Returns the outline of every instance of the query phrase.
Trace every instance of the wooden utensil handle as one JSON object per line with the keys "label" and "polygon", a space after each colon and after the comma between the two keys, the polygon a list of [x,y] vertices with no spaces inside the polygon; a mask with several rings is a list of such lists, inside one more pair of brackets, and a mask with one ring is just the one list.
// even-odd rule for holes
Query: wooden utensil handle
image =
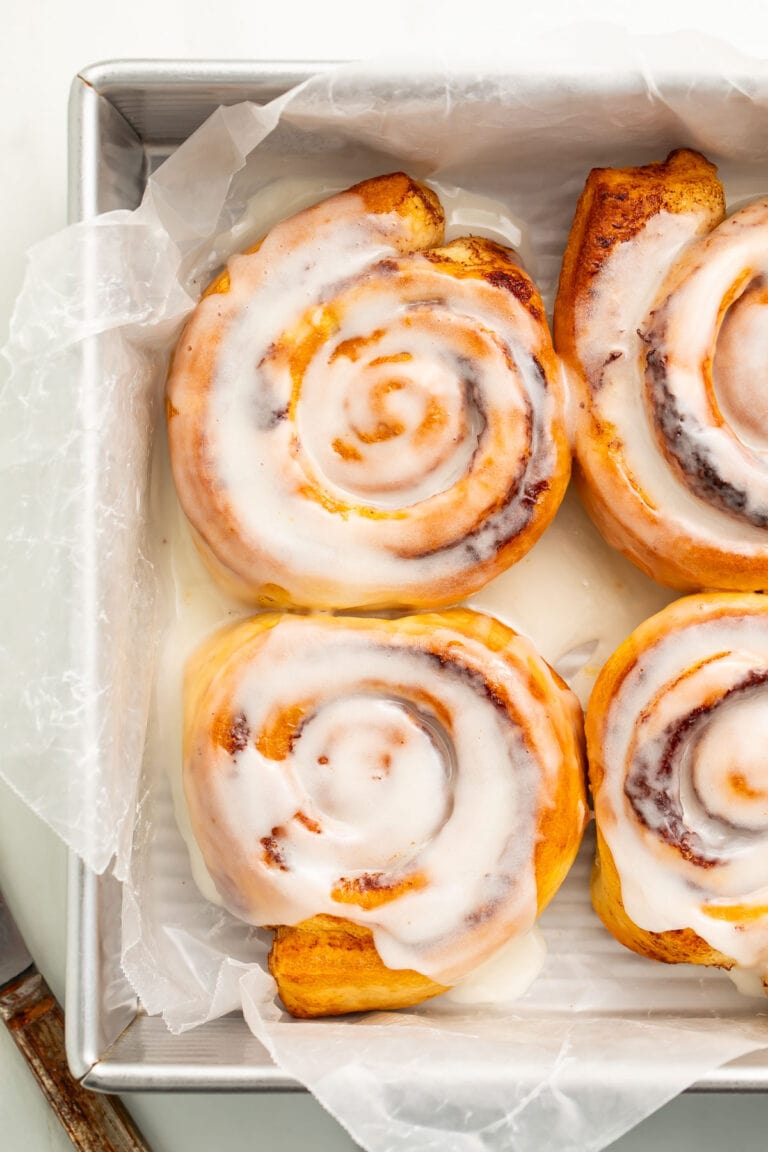
{"label": "wooden utensil handle", "polygon": [[0,992],[0,1013],[49,1102],[76,1148],[82,1152],[149,1152],[148,1145],[118,1097],[89,1092],[72,1077],[66,1062],[63,1013],[40,973],[33,966]]}

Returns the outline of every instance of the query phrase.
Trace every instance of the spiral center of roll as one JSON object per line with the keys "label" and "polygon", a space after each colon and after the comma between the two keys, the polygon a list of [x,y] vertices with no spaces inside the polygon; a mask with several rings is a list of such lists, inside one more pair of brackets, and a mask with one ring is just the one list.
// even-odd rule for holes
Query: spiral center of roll
{"label": "spiral center of roll", "polygon": [[726,311],[718,336],[712,367],[713,386],[721,412],[736,436],[751,448],[768,450],[768,281],[762,276],[753,279]]}
{"label": "spiral center of roll", "polygon": [[692,778],[696,794],[704,805],[707,814],[737,827],[752,831],[768,830],[768,694],[761,690],[727,701],[714,711],[690,751]]}
{"label": "spiral center of roll", "polygon": [[475,402],[467,358],[460,347],[462,326],[453,317],[431,310],[428,317],[412,313],[389,319],[385,327],[376,328],[368,335],[342,336],[330,347],[326,344],[305,370],[297,408],[297,423],[302,451],[308,455],[323,482],[340,493],[373,507],[398,508],[417,503],[449,488],[469,467],[485,422]]}
{"label": "spiral center of roll", "polygon": [[343,838],[359,839],[360,849],[355,861],[357,868],[382,868],[409,858],[433,837],[446,818],[450,805],[451,759],[439,723],[407,702],[364,694],[329,702],[307,721],[293,747],[294,762],[298,777],[325,829],[332,823]]}

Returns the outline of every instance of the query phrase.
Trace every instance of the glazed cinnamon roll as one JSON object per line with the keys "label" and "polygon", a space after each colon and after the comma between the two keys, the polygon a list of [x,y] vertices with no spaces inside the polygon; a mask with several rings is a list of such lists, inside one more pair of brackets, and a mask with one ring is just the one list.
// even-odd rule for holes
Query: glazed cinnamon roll
{"label": "glazed cinnamon roll", "polygon": [[592,882],[593,906],[619,942],[643,955],[667,962],[685,962],[745,970],[765,981],[768,970],[768,602],[762,595],[724,593],[688,597],[676,602],[640,626],[615,653],[598,677],[588,709],[586,724],[590,772],[598,834],[598,854]]}
{"label": "glazed cinnamon roll", "polygon": [[681,590],[711,589],[758,590],[768,588],[768,404],[761,384],[768,347],[768,199],[756,201],[724,220],[724,195],[714,166],[694,151],[673,152],[666,161],[639,168],[593,170],[579,202],[564,259],[555,312],[556,345],[575,381],[577,478],[585,504],[606,539],[658,581]]}
{"label": "glazed cinnamon roll", "polygon": [[213,637],[193,658],[187,673],[183,781],[194,836],[224,906],[247,922],[276,929],[270,964],[286,1009],[303,1017],[412,1005],[446,990],[512,937],[525,933],[561,884],[578,850],[586,814],[581,743],[581,709],[572,693],[524,639],[493,619],[465,609],[393,619],[264,614]]}
{"label": "glazed cinnamon roll", "polygon": [[562,382],[539,293],[510,250],[488,240],[467,237],[444,245],[444,214],[436,194],[402,173],[366,181],[279,224],[251,252],[236,257],[203,297],[178,342],[168,383],[167,406],[172,465],[178,496],[213,573],[234,593],[252,603],[316,607],[430,606],[456,602],[525,554],[552,519],[570,478],[570,453],[564,428]]}

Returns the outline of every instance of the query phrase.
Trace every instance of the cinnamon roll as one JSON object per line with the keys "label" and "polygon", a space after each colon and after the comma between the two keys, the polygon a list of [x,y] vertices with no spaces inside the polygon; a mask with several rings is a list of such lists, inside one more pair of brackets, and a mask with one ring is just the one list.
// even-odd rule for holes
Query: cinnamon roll
{"label": "cinnamon roll", "polygon": [[555,310],[555,343],[575,382],[577,477],[584,502],[605,538],[659,582],[681,590],[713,589],[760,590],[768,588],[768,403],[761,385],[768,349],[768,198],[752,203],[724,219],[724,195],[714,166],[697,153],[681,149],[662,162],[638,168],[593,170],[579,202],[564,259]]}
{"label": "cinnamon roll", "polygon": [[487,239],[463,238],[444,245],[444,214],[436,194],[402,173],[368,180],[280,223],[252,251],[234,258],[200,301],[176,347],[167,388],[168,429],[177,494],[212,571],[233,593],[252,603],[322,608],[442,605],[462,599],[522,556],[548,526],[566,489],[570,471],[562,383],[539,293],[512,251]]}
{"label": "cinnamon roll", "polygon": [[238,624],[211,639],[193,658],[187,670],[183,780],[192,831],[223,904],[248,923],[275,928],[270,965],[286,1008],[297,1017],[412,1005],[447,989],[512,937],[525,933],[561,884],[578,850],[586,815],[580,707],[572,693],[525,639],[488,616],[460,609],[395,619],[265,614]]}
{"label": "cinnamon roll", "polygon": [[676,602],[640,626],[609,660],[597,680],[587,712],[587,745],[598,835],[598,854],[592,882],[593,904],[604,923],[623,945],[652,959],[742,969],[765,981],[768,968],[768,601],[762,595],[723,593],[688,597]]}

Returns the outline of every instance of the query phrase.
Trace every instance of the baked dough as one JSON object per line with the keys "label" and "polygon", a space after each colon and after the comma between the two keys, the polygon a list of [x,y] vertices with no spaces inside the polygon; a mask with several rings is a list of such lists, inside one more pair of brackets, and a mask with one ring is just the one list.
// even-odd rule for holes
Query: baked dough
{"label": "baked dough", "polygon": [[573,381],[577,483],[584,503],[604,537],[658,582],[685,591],[704,589],[762,590],[768,587],[768,408],[762,383],[768,352],[768,199],[754,201],[724,220],[724,194],[714,166],[696,152],[679,149],[662,162],[637,168],[593,170],[578,205],[563,263],[554,316],[555,343]]}
{"label": "baked dough", "polygon": [[768,603],[762,595],[722,593],[682,598],[643,624],[624,642],[603,668],[590,699],[586,723],[590,773],[598,835],[598,852],[592,883],[593,905],[606,926],[623,945],[652,959],[749,970],[764,980],[768,967],[768,733]]}
{"label": "baked dough", "polygon": [[571,468],[560,366],[554,354],[541,297],[512,250],[473,236],[444,243],[444,213],[434,192],[401,172],[368,180],[280,223],[251,251],[235,258],[204,295],[178,341],[167,386],[168,427],[173,474],[179,498],[212,574],[235,595],[257,605],[320,608],[445,605],[463,599],[524,555],[550,523],[565,492]]}
{"label": "baked dough", "polygon": [[395,619],[264,614],[213,637],[193,658],[188,669],[185,697],[184,786],[193,832],[223,904],[244,921],[277,929],[270,963],[286,1007],[295,1015],[310,1016],[415,1004],[460,980],[508,940],[527,931],[561,884],[577,852],[585,820],[581,709],[572,693],[525,639],[490,617],[460,609]]}

